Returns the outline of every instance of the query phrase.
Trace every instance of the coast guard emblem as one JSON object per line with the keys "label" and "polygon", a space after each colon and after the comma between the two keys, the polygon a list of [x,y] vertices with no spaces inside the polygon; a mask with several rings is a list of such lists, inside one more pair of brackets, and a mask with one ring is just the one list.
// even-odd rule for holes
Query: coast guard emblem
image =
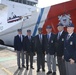
{"label": "coast guard emblem", "polygon": [[72,22],[71,18],[69,14],[68,15],[64,14],[65,15],[58,16],[58,20],[61,22],[58,23],[62,23],[64,26],[65,27],[69,25],[69,23],[73,23]]}

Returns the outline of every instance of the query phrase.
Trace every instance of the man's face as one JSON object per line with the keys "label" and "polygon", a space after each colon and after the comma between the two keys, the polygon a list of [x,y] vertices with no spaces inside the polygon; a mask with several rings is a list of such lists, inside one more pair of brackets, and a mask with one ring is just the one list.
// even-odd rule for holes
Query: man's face
{"label": "man's face", "polygon": [[30,36],[31,36],[31,32],[27,32],[27,35]]}
{"label": "man's face", "polygon": [[46,29],[47,33],[49,33],[53,30],[50,28],[48,28]]}
{"label": "man's face", "polygon": [[18,31],[18,34],[22,34],[22,31]]}
{"label": "man's face", "polygon": [[42,34],[42,30],[39,30],[38,33],[41,34]]}
{"label": "man's face", "polygon": [[63,30],[65,28],[62,26],[58,26],[57,28],[59,32]]}
{"label": "man's face", "polygon": [[74,27],[67,27],[67,31],[69,34],[73,33],[74,29]]}

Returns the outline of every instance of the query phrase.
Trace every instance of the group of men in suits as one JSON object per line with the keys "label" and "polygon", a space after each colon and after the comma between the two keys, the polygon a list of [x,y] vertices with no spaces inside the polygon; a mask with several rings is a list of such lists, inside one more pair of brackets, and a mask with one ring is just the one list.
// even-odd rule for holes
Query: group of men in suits
{"label": "group of men in suits", "polygon": [[47,64],[48,70],[47,75],[52,74],[52,75],[56,75],[56,59],[55,57],[57,56],[58,67],[59,69],[60,75],[76,75],[76,70],[75,72],[76,66],[76,34],[74,32],[74,25],[71,23],[69,24],[67,28],[67,32],[64,31],[64,27],[60,22],[57,26],[58,32],[59,33],[55,34],[52,31],[52,26],[48,25],[46,28],[46,33],[47,31],[46,35],[43,35],[42,32],[42,28],[38,28],[38,33],[35,37],[31,36],[31,30],[27,30],[27,36],[24,37],[22,34],[22,30],[20,29],[18,29],[18,34],[19,35],[15,36],[14,41],[14,47],[16,51],[17,49],[17,62],[19,70],[21,68],[20,65],[20,53],[22,53],[22,68],[23,66],[25,69],[24,52],[26,53],[26,68],[28,71],[29,67],[29,57],[30,59],[30,68],[33,69],[34,69],[33,66],[33,57],[36,53],[37,55],[37,72],[39,72],[42,67],[42,71],[45,72],[45,53],[47,56]]}

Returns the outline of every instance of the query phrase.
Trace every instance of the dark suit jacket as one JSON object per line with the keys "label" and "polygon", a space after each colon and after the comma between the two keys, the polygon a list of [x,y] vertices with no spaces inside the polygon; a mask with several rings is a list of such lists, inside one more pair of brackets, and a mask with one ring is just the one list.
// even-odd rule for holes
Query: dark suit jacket
{"label": "dark suit jacket", "polygon": [[64,38],[67,33],[64,31],[63,31],[59,39],[57,39],[58,36],[58,32],[56,35],[55,47],[56,47],[57,56],[62,57],[62,56],[64,53]]}
{"label": "dark suit jacket", "polygon": [[50,53],[48,54],[53,55],[55,54],[55,34],[51,33],[50,41],[48,42],[47,34],[46,36],[45,34],[44,41],[44,48],[46,52],[46,54]]}
{"label": "dark suit jacket", "polygon": [[44,52],[44,35],[42,35],[42,42],[40,42],[39,37],[39,35],[35,36],[35,52],[37,52],[37,54],[44,54],[45,50]]}
{"label": "dark suit jacket", "polygon": [[34,41],[32,36],[31,35],[31,40],[29,40],[28,36],[25,36],[24,40],[23,41],[23,47],[25,51],[29,53],[30,52],[34,52]]}
{"label": "dark suit jacket", "polygon": [[76,63],[76,34],[74,32],[69,39],[68,41],[66,40],[68,33],[65,37],[64,44],[64,59],[67,61],[69,61],[70,58],[74,59]]}
{"label": "dark suit jacket", "polygon": [[[18,35],[14,37],[14,49],[18,51],[21,51],[23,48],[23,44],[20,39],[19,36],[20,35]],[[22,36],[24,40],[24,35],[22,35]]]}

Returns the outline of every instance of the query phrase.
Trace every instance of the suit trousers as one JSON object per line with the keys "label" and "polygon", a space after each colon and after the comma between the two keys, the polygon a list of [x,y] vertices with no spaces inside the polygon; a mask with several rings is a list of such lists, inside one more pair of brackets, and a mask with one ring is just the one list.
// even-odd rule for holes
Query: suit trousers
{"label": "suit trousers", "polygon": [[22,60],[22,65],[26,64],[25,63],[24,58],[24,51],[23,50],[21,51],[17,51],[17,64],[20,68],[20,57]]}
{"label": "suit trousers", "polygon": [[45,67],[45,55],[43,54],[37,54],[37,69],[41,69],[40,68],[44,69]]}
{"label": "suit trousers", "polygon": [[33,65],[33,53],[31,52],[27,53],[29,52],[26,52],[26,65],[28,68],[29,61],[30,59],[30,67],[34,66]]}
{"label": "suit trousers", "polygon": [[47,62],[48,70],[51,71],[56,72],[56,57],[55,59],[54,55],[47,54]]}
{"label": "suit trousers", "polygon": [[66,71],[66,75],[76,75],[76,63],[72,64],[70,64],[70,62],[65,61]]}
{"label": "suit trousers", "polygon": [[63,60],[62,57],[57,56],[57,59],[59,71],[60,75],[66,75],[65,62],[64,58]]}

